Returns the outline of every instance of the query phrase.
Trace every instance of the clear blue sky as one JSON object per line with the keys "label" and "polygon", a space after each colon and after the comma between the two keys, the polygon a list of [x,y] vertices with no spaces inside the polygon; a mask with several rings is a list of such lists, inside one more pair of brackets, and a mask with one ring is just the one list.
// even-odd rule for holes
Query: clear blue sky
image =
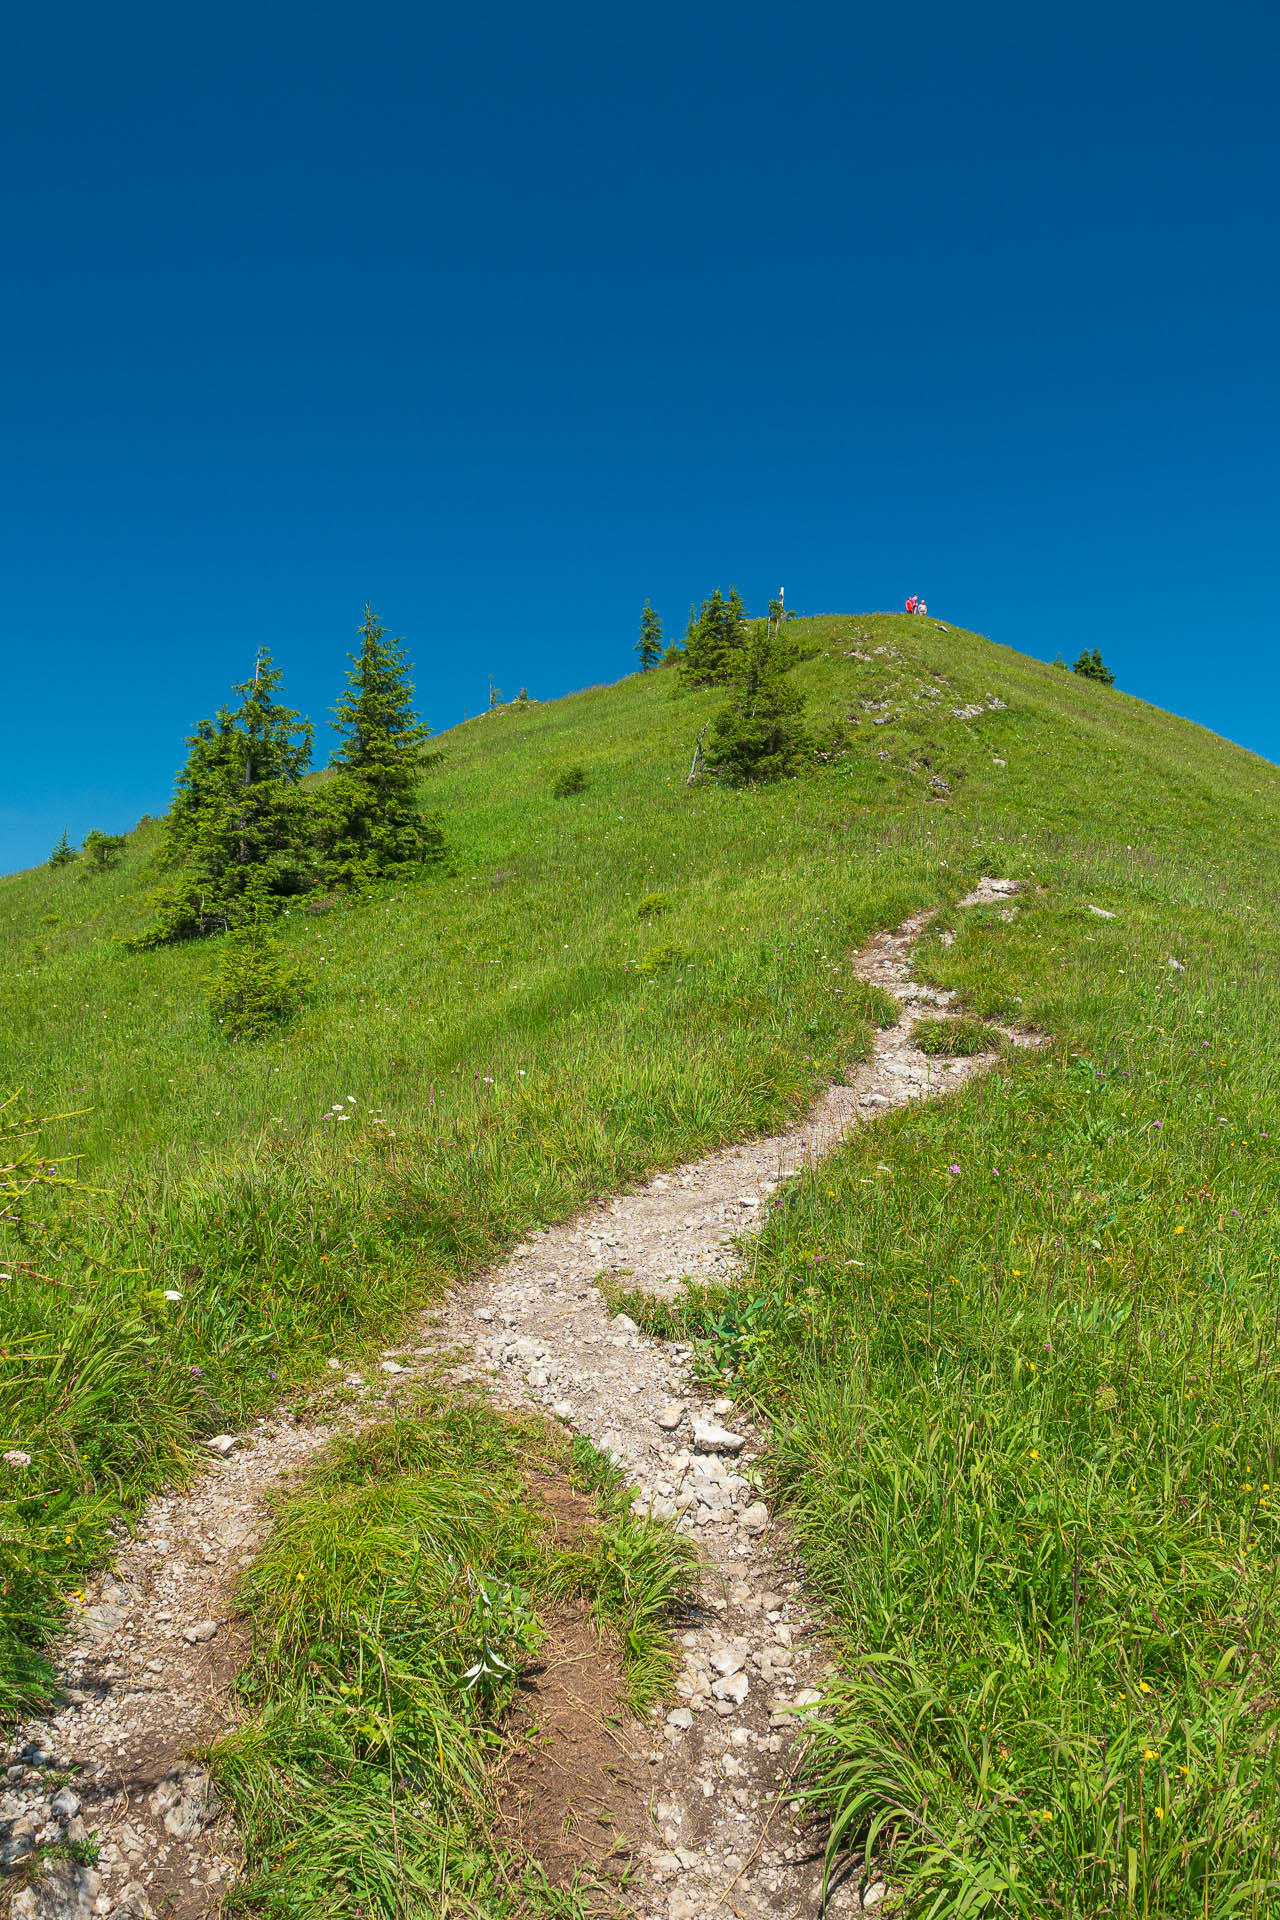
{"label": "clear blue sky", "polygon": [[397,3],[105,8],[70,3],[10,15],[0,147],[6,292],[0,309],[4,696],[0,727],[0,870],[40,860],[60,830],[119,829],[166,805],[185,734],[270,645],[293,703],[325,716],[366,598],[411,645],[425,716],[439,729],[484,703],[489,679],[546,696],[626,672],[645,594],[679,632],[691,600],[732,581],[755,606],[781,585],[800,611],[894,607],[915,589],[942,615],[1046,658],[1099,644],[1124,687],[1280,759],[1277,520],[1277,17],[1272,8],[757,5],[450,7]]}

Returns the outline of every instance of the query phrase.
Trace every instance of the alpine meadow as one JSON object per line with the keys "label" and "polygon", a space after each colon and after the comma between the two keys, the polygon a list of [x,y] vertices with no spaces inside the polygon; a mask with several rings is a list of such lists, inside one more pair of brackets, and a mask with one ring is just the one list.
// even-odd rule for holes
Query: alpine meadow
{"label": "alpine meadow", "polygon": [[[925,615],[761,617],[716,591],[676,645],[646,602],[635,675],[555,701],[513,700],[428,740],[431,693],[370,611],[340,704],[335,765],[310,771],[311,732],[267,660],[192,737],[171,813],[0,881],[0,1594],[0,1703],[13,1726],[66,1708],[61,1646],[152,1502],[202,1485],[214,1436],[242,1436],[279,1409],[318,1439],[304,1471],[272,1489],[269,1530],[235,1575],[239,1642],[223,1732],[202,1747],[243,1858],[226,1912],[337,1916],[671,1913],[635,1852],[620,1875],[564,1874],[501,1813],[526,1678],[570,1618],[610,1654],[619,1691],[600,1723],[667,1728],[683,1641],[707,1616],[690,1513],[646,1510],[605,1444],[432,1363],[385,1420],[361,1412],[363,1384],[431,1313],[550,1228],[717,1150],[781,1133],[868,1060],[903,1011],[850,957],[909,921],[912,981],[935,994],[912,1042],[930,1060],[984,1063],[940,1096],[867,1110],[830,1151],[785,1174],[736,1247],[738,1263],[657,1299],[598,1253],[616,1336],[687,1356],[698,1388],[761,1439],[738,1503],[760,1496],[812,1616],[821,1680],[765,1728],[813,1897],[936,1919],[1259,1920],[1280,1910],[1280,1304],[1277,1217],[1280,1170],[1280,769],[1123,691],[1094,647],[1067,672]],[[92,1825],[17,1848],[18,1877],[92,1861]],[[753,1829],[723,1880],[753,1871]]]}

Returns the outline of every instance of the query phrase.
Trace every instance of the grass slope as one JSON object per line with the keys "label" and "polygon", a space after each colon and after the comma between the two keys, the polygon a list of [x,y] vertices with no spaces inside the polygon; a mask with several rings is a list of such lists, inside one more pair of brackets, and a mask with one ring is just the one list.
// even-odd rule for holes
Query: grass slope
{"label": "grass slope", "polygon": [[[755,792],[684,788],[689,753],[716,695],[676,696],[669,672],[476,719],[450,734],[428,790],[449,824],[452,871],[412,887],[284,920],[283,939],[316,987],[291,1031],[254,1049],[222,1042],[202,1005],[216,945],[128,956],[115,941],[144,922],[149,834],[131,835],[125,866],[95,880],[47,870],[1,881],[0,1077],[43,1112],[86,1111],[45,1131],[45,1151],[78,1153],[90,1194],[5,1243],[0,1401],[8,1445],[32,1454],[4,1483],[5,1684],[16,1699],[40,1684],[35,1652],[66,1584],[99,1550],[104,1523],[188,1459],[193,1440],[307,1377],[336,1343],[378,1339],[407,1305],[595,1192],[785,1118],[866,1045],[871,1003],[854,992],[842,956],[874,928],[959,896],[984,870],[1024,881],[1024,911],[940,919],[922,970],[963,992],[971,1013],[1034,1020],[1054,1041],[937,1109],[902,1112],[799,1185],[770,1223],[753,1286],[708,1333],[705,1365],[727,1369],[778,1424],[777,1471],[847,1649],[847,1700],[820,1746],[821,1792],[850,1841],[892,1827],[900,1870],[923,1912],[1264,1912],[1275,1873],[1273,1607],[1276,1402],[1276,1091],[1278,770],[1185,722],[931,620],[832,617],[797,624],[814,719],[855,718],[852,751],[814,777]],[[586,791],[553,799],[556,776],[581,761]]]}

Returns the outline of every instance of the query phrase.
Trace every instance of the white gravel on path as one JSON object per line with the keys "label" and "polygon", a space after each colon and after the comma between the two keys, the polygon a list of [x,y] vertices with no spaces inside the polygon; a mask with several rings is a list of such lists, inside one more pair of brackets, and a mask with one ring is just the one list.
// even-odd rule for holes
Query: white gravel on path
{"label": "white gravel on path", "polygon": [[[403,1371],[346,1380],[362,1393],[349,1424],[381,1416],[429,1368],[486,1385],[502,1403],[546,1409],[610,1454],[645,1504],[690,1531],[701,1560],[705,1623],[684,1633],[676,1703],[656,1714],[649,1731],[652,1829],[639,1846],[640,1875],[625,1891],[629,1910],[660,1920],[783,1920],[820,1912],[821,1850],[793,1818],[786,1794],[797,1741],[796,1710],[814,1702],[833,1667],[816,1633],[787,1541],[760,1496],[753,1471],[763,1441],[728,1401],[713,1401],[691,1384],[688,1347],[646,1338],[626,1315],[612,1315],[596,1282],[604,1276],[669,1299],[686,1279],[729,1279],[738,1269],[737,1239],[759,1221],[777,1185],[877,1113],[948,1091],[991,1065],[995,1054],[931,1061],[911,1041],[916,1018],[945,1011],[951,997],[910,980],[910,947],[932,916],[921,912],[854,955],[853,970],[899,1000],[901,1024],[875,1035],[874,1055],[785,1134],[733,1147],[656,1178],[518,1246],[507,1260],[421,1318],[414,1345],[387,1354]],[[244,1652],[244,1628],[232,1619],[231,1583],[267,1530],[266,1498],[325,1444],[335,1428],[296,1426],[287,1412],[258,1424],[186,1490],[153,1498],[109,1573],[78,1609],[57,1654],[67,1704],[17,1731],[0,1785],[0,1866],[19,1865],[34,1847],[98,1832],[99,1866],[50,1868],[12,1898],[12,1920],[144,1920],[156,1913],[184,1920],[217,1913],[242,1867],[238,1838],[203,1769],[188,1758],[237,1718],[230,1684]],[[828,1900],[834,1912],[878,1905],[886,1889],[847,1882]],[[1017,890],[1014,882],[985,879],[961,906],[999,902]],[[54,1798],[49,1773],[74,1775],[64,1795]]]}

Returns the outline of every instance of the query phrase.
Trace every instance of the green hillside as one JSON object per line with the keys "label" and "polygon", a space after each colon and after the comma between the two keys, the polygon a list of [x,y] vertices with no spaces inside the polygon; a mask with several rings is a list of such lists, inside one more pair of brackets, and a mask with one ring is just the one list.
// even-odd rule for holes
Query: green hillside
{"label": "green hillside", "polygon": [[[773,1212],[749,1292],[689,1308],[706,1360],[776,1423],[775,1472],[842,1646],[846,1674],[819,1746],[815,1790],[852,1842],[891,1826],[896,1868],[922,1912],[1219,1914],[1274,1912],[1276,1859],[1277,1252],[1280,770],[1185,721],[936,621],[881,615],[795,622],[811,718],[849,723],[850,748],[810,775],[756,790],[685,784],[695,739],[722,696],[678,693],[671,670],[479,717],[445,735],[425,792],[446,823],[448,866],[413,884],[295,906],[279,935],[311,986],[294,1025],[253,1046],[226,1042],[204,1004],[219,940],[131,953],[121,940],[145,926],[156,828],[131,834],[122,866],[86,879],[75,865],[0,880],[0,1087],[23,1090],[12,1112],[51,1115],[39,1151],[73,1156],[84,1188],[1,1242],[3,1446],[32,1456],[0,1491],[4,1688],[13,1702],[40,1690],[38,1647],[64,1588],[100,1552],[105,1524],[189,1460],[195,1440],[311,1378],[337,1341],[382,1340],[409,1306],[595,1195],[793,1115],[868,1045],[872,1005],[844,964],[850,948],[923,905],[942,909],[919,955],[919,976],[959,989],[972,1013],[1026,1022],[1052,1037],[949,1100],[900,1112],[849,1143]],[[1018,917],[950,909],[983,872],[1023,883]],[[586,788],[554,798],[555,778],[580,762]]]}

